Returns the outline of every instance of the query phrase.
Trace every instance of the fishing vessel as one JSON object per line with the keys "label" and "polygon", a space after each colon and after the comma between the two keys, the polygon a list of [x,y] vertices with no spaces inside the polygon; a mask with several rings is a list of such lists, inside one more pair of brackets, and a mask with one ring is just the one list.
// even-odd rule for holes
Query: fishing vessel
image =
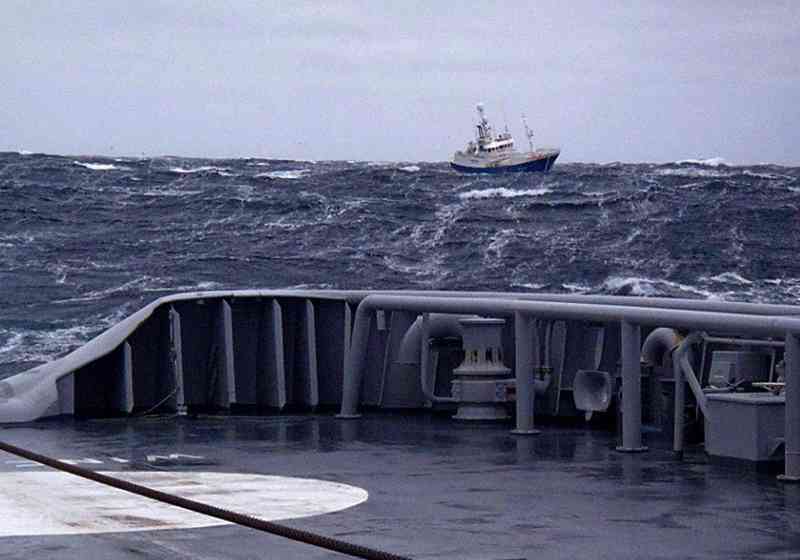
{"label": "fishing vessel", "polygon": [[456,151],[451,162],[451,166],[458,171],[472,173],[529,172],[548,172],[553,166],[560,153],[560,149],[556,148],[533,149],[533,133],[529,127],[523,115],[523,123],[529,143],[529,152],[520,152],[515,150],[514,139],[507,129],[499,133],[495,133],[486,116],[484,106],[477,103],[478,122],[476,126],[476,138],[468,143],[464,150]]}

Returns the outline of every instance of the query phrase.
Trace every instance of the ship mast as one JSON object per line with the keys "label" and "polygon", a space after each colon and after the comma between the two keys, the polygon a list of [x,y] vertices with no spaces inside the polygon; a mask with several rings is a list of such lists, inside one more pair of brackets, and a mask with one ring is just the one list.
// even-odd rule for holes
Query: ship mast
{"label": "ship mast", "polygon": [[533,137],[533,132],[529,127],[525,116],[523,113],[522,118],[523,123],[525,130],[525,132],[529,142],[530,151],[533,152],[534,150],[532,141]]}
{"label": "ship mast", "polygon": [[492,140],[493,132],[484,113],[484,107],[482,103],[478,103],[476,107],[479,117],[479,122],[477,126],[478,140],[479,145],[483,146],[484,145]]}

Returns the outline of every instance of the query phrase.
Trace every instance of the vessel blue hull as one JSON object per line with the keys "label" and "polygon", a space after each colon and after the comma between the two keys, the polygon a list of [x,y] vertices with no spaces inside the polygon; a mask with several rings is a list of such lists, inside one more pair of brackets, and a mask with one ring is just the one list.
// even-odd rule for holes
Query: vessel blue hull
{"label": "vessel blue hull", "polygon": [[468,173],[490,173],[494,174],[498,173],[519,172],[548,172],[553,166],[558,155],[556,155],[513,165],[502,165],[490,167],[477,167],[467,166],[451,162],[452,168],[458,171]]}

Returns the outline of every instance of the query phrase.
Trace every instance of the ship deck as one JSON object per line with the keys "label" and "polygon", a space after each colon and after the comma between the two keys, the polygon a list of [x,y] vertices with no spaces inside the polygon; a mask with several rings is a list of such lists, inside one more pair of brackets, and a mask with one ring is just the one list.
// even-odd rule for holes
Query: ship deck
{"label": "ship deck", "polygon": [[[646,453],[617,453],[614,433],[580,426],[548,425],[536,436],[511,436],[507,425],[473,425],[430,414],[374,412],[353,420],[338,419],[329,414],[277,416],[162,416],[110,419],[54,419],[0,428],[0,440],[50,456],[79,462],[84,467],[121,474],[132,470],[159,473],[217,472],[296,477],[346,484],[369,492],[369,499],[346,509],[284,521],[280,523],[412,558],[488,559],[492,560],[568,558],[796,558],[800,545],[800,486],[777,482],[774,473],[760,472],[742,464],[710,462],[700,448],[688,450],[682,462],[653,438]],[[161,559],[342,558],[346,556],[235,525],[171,529],[51,534],[32,523],[23,534],[0,536],[0,555],[5,559],[52,558]],[[14,496],[15,476],[51,470],[0,452],[0,507],[3,518],[70,515],[70,504],[59,496],[68,486],[42,487],[43,498],[27,502]],[[106,489],[95,489],[99,509]],[[216,495],[226,496],[224,483]],[[78,526],[74,518],[62,522]]]}

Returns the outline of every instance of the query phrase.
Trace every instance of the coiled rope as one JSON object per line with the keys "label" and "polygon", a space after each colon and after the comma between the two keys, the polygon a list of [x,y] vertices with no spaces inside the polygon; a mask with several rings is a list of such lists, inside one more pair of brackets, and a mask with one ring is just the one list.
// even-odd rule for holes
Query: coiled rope
{"label": "coiled rope", "polygon": [[344,554],[369,560],[411,560],[410,558],[350,543],[329,537],[271,522],[163,492],[73,465],[0,441],[0,450],[47,466],[62,471],[122,490],[229,522]]}

